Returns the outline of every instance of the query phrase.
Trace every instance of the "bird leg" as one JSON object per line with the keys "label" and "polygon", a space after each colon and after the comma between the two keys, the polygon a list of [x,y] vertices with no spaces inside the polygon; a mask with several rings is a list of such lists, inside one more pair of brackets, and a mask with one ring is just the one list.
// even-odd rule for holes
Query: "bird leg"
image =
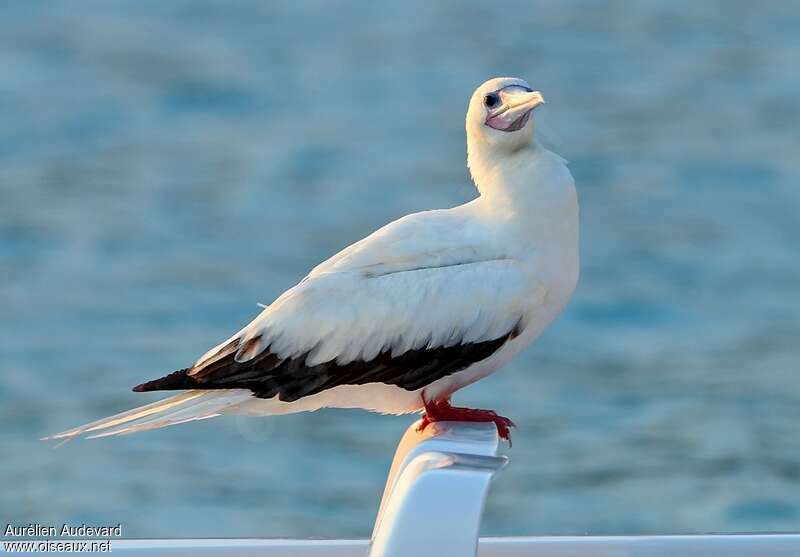
{"label": "bird leg", "polygon": [[488,422],[493,422],[497,429],[498,435],[503,439],[509,441],[509,445],[511,444],[510,433],[510,427],[515,427],[515,424],[508,418],[500,416],[491,410],[463,408],[451,406],[449,398],[438,401],[428,401],[423,399],[425,410],[418,431],[423,431],[426,427],[432,423],[443,421]]}

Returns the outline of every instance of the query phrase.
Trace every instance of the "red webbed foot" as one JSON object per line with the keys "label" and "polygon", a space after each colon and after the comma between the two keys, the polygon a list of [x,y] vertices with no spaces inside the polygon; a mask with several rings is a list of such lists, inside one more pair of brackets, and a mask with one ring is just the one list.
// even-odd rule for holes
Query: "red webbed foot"
{"label": "red webbed foot", "polygon": [[489,422],[493,422],[497,429],[498,435],[503,439],[508,441],[511,446],[510,431],[510,427],[516,427],[512,420],[497,414],[491,410],[463,408],[451,406],[449,399],[439,401],[424,401],[425,409],[418,431],[423,431],[429,424],[441,421]]}

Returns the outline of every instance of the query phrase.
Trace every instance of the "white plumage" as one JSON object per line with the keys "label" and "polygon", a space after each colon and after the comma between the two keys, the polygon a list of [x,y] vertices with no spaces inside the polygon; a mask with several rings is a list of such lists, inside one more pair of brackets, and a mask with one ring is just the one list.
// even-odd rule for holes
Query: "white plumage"
{"label": "white plumage", "polygon": [[[459,207],[411,214],[389,224],[318,265],[298,284],[283,294],[237,334],[205,353],[186,374],[185,381],[213,377],[211,389],[194,389],[155,403],[58,434],[52,438],[70,437],[86,433],[95,436],[129,433],[229,413],[264,415],[312,410],[324,407],[358,407],[389,414],[420,411],[426,401],[446,399],[458,389],[496,370],[539,335],[567,304],[578,278],[578,207],[573,181],[564,161],[534,141],[532,110],[543,101],[522,79],[500,78],[485,82],[473,95],[467,115],[469,168],[481,196]],[[382,357],[384,362],[415,354],[451,354],[441,348],[480,345],[498,339],[500,344],[491,354],[439,378],[431,372],[431,381],[419,388],[404,388],[400,377],[350,384],[337,384],[335,375],[327,379],[326,387],[296,398],[281,391],[268,398],[253,397],[254,388],[222,388],[237,374],[225,370],[252,369],[268,355],[276,362],[300,362],[302,373],[313,373],[317,366],[332,376],[357,364],[372,373],[368,364]],[[403,372],[426,375],[405,362]],[[216,373],[215,366],[229,374],[218,381]]]}

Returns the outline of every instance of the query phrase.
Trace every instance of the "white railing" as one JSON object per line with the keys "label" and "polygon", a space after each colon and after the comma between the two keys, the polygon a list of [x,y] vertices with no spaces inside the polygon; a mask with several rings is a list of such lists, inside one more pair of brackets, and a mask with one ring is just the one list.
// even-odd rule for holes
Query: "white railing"
{"label": "white railing", "polygon": [[408,429],[399,444],[386,483],[371,540],[264,540],[260,539],[112,540],[111,549],[115,555],[123,557],[222,557],[449,557],[478,555],[482,557],[575,557],[581,556],[692,557],[800,557],[800,534],[635,536],[585,536],[478,538],[481,515],[490,482],[494,474],[506,464],[506,458],[498,455],[499,441],[493,424],[455,423],[435,423],[419,434],[415,424]]}

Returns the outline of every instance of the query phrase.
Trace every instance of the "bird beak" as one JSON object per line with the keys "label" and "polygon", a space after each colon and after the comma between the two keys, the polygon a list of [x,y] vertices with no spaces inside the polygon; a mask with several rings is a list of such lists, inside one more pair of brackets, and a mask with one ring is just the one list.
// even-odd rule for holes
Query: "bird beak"
{"label": "bird beak", "polygon": [[507,107],[507,111],[512,111],[518,116],[523,113],[532,110],[545,102],[542,94],[538,91],[517,91],[513,92],[501,91],[500,96],[503,101],[503,106]]}
{"label": "bird beak", "polygon": [[545,102],[542,94],[538,91],[529,91],[516,89],[512,90],[501,90],[499,93],[502,103],[498,110],[488,115],[486,124],[495,129],[502,131],[515,131],[522,128],[527,122],[530,112],[538,106]]}

